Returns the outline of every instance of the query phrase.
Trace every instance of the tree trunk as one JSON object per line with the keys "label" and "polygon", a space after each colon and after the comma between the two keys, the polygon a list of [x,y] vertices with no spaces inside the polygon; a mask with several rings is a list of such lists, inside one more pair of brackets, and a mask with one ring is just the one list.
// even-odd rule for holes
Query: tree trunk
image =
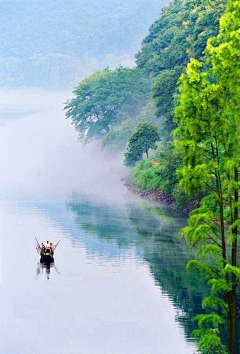
{"label": "tree trunk", "polygon": [[[231,310],[230,314],[231,322],[231,329],[229,338],[230,340],[230,354],[235,354],[236,352],[236,328],[237,322],[236,317],[237,319],[236,300],[237,295],[236,292],[237,283],[236,275],[232,273],[232,281],[231,302]],[[238,231],[238,227],[235,227],[232,232],[235,238],[232,244],[232,266],[236,267],[237,265],[237,243]],[[238,193],[238,188],[236,188],[234,192],[234,215],[233,222],[237,222],[239,215],[238,206],[237,204],[239,200]],[[235,168],[234,173],[234,180],[237,184],[238,182],[238,170],[239,169]]]}

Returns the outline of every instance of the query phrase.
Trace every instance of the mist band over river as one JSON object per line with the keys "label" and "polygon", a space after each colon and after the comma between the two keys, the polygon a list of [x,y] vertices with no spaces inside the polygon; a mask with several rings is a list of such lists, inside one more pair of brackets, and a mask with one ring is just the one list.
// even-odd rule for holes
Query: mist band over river
{"label": "mist band over river", "polygon": [[[201,304],[199,299],[202,289],[194,289],[194,300],[187,292],[187,284],[196,283],[196,279],[188,277],[185,271],[188,254],[178,236],[179,229],[186,223],[185,219],[163,208],[154,206],[131,195],[119,180],[128,173],[119,158],[109,159],[104,156],[98,143],[83,148],[77,140],[77,135],[70,121],[65,119],[63,109],[65,101],[72,95],[68,92],[18,91],[5,91],[0,93],[1,165],[0,185],[1,235],[1,324],[0,353],[5,354],[39,354],[43,352],[47,354],[160,354],[192,354],[197,347],[190,337],[192,326],[192,315]],[[49,271],[41,267],[36,248],[35,236],[41,242],[48,240],[54,243],[63,238],[56,251],[55,264]]]}

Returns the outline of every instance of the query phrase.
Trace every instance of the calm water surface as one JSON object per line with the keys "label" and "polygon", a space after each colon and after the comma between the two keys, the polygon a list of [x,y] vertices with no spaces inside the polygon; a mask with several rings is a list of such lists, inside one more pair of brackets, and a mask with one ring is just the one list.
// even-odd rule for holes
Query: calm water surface
{"label": "calm water surface", "polygon": [[[0,102],[1,158],[1,171],[0,182],[2,186],[0,205],[1,225],[1,291],[0,354],[68,354],[192,354],[197,347],[190,337],[193,325],[191,319],[200,306],[202,288],[196,289],[197,278],[185,272],[186,262],[190,255],[185,246],[178,238],[178,230],[186,223],[185,219],[129,195],[118,179],[127,173],[116,160],[106,161],[95,144],[84,150],[77,141],[77,137],[70,123],[63,118],[62,106],[69,93],[6,92],[1,94]],[[49,270],[42,267],[35,249],[35,237],[41,242],[48,239],[54,243],[62,239],[56,251],[55,264]]]}

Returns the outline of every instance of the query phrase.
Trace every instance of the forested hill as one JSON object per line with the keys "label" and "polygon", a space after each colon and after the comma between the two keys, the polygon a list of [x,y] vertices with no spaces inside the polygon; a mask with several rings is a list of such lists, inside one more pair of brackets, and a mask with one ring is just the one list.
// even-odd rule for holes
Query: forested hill
{"label": "forested hill", "polygon": [[121,64],[131,66],[134,62],[134,55],[140,48],[141,41],[145,36],[151,23],[158,18],[162,7],[167,4],[169,0],[153,0],[149,2],[142,0],[67,0],[1,0],[0,5],[0,78],[1,86],[23,86],[28,85],[61,87],[62,85],[71,87],[77,84],[79,80],[94,70],[103,68],[108,65],[113,68]]}
{"label": "forested hill", "polygon": [[219,17],[223,14],[227,1],[225,0],[192,0],[190,1],[174,0],[168,6],[164,8],[159,19],[154,22],[150,28],[148,36],[143,40],[141,50],[136,56],[138,67],[144,69],[151,76],[156,77],[161,71],[166,70],[173,69],[177,66],[186,66],[191,58],[201,58],[207,42],[208,38],[217,35],[219,24]]}

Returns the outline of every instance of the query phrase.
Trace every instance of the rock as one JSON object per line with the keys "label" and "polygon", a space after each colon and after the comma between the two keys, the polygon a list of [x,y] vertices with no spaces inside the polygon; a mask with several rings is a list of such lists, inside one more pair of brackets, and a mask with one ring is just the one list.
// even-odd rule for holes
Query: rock
{"label": "rock", "polygon": [[[151,201],[149,202],[154,202],[167,206],[171,208],[174,208],[176,204],[176,200],[175,199],[171,193],[168,194],[161,190],[162,189],[157,188],[149,190],[144,190],[140,187],[132,184],[129,179],[130,178],[125,177],[127,178],[122,178],[121,180],[126,188],[134,194],[139,196],[144,199]],[[190,212],[199,206],[199,202],[198,200],[190,202],[187,206],[182,207],[181,211],[185,214],[189,215]]]}

